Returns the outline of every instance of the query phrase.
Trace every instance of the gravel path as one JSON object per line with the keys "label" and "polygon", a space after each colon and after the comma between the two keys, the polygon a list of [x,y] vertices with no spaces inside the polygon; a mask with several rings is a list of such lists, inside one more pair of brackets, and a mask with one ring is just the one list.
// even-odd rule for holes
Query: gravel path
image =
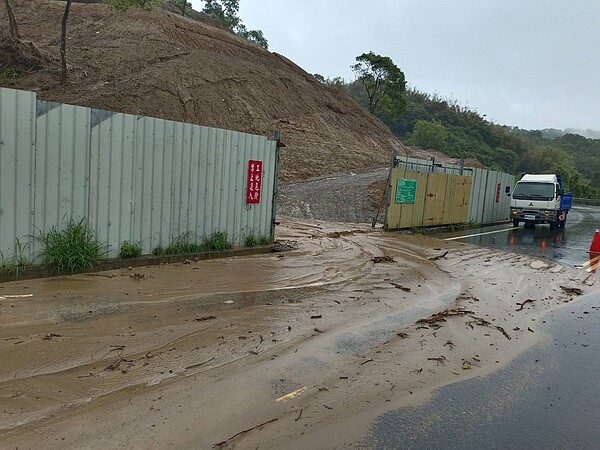
{"label": "gravel path", "polygon": [[[369,185],[387,179],[389,168],[382,168],[360,173],[351,172],[334,174],[291,183],[280,184],[277,205],[277,214],[294,217],[343,222],[362,223],[371,223],[377,213],[377,209],[369,193]],[[383,209],[379,214],[378,222],[383,222]]]}

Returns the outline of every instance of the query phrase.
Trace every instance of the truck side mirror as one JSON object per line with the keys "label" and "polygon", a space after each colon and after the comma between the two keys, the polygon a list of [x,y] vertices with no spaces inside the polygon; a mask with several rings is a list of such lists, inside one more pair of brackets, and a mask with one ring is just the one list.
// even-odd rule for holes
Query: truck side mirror
{"label": "truck side mirror", "polygon": [[510,190],[511,192],[510,186],[506,186],[505,189],[505,191],[506,195],[510,196]]}

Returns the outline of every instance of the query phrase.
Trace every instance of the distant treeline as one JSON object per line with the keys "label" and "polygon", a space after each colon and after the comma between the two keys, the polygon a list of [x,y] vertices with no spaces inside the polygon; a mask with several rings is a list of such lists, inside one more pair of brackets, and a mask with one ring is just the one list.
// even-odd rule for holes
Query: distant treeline
{"label": "distant treeline", "polygon": [[[460,105],[458,101],[422,92],[412,88],[406,88],[406,106],[403,113],[397,118],[392,118],[380,111],[374,112],[405,144],[438,150],[452,157],[461,158],[475,158],[490,168],[519,176],[524,173],[561,173],[567,187],[576,197],[591,198],[600,198],[600,139],[589,139],[582,136],[551,129],[529,131],[510,126],[499,125],[491,122],[470,107]],[[358,82],[346,83],[342,78],[326,79],[317,76],[318,80],[334,88],[346,90],[360,104],[367,105],[364,90]]]}

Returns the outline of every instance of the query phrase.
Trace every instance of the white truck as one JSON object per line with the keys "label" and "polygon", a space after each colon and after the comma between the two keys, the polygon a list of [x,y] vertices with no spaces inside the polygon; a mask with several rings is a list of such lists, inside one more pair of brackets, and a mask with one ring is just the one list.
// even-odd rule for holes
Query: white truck
{"label": "white truck", "polygon": [[548,223],[551,229],[565,226],[568,213],[572,205],[572,194],[563,192],[562,180],[560,175],[552,174],[525,174],[516,184],[511,194],[510,215],[514,227],[518,227],[521,221],[526,226],[531,226]]}

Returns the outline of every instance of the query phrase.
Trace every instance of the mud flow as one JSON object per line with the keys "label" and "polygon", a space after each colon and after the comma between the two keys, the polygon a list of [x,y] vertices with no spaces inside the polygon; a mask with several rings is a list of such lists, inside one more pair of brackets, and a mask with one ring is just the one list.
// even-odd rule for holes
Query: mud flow
{"label": "mud flow", "polygon": [[[534,288],[536,308],[551,308],[571,298],[557,286],[561,268],[532,266],[527,258],[415,236],[387,234],[369,227],[284,220],[278,231],[278,239],[292,248],[287,252],[183,263],[0,284],[0,446],[50,447],[161,446],[198,447],[241,445],[310,445],[324,426],[344,426],[359,435],[360,428],[345,422],[380,405],[390,408],[406,401],[407,393],[426,390],[466,375],[465,363],[482,373],[500,356],[489,353],[492,344],[506,361],[530,344],[511,324],[508,312]],[[443,310],[469,311],[426,322],[417,322]],[[523,319],[532,305],[525,302]],[[236,435],[268,421],[264,426]]]}

